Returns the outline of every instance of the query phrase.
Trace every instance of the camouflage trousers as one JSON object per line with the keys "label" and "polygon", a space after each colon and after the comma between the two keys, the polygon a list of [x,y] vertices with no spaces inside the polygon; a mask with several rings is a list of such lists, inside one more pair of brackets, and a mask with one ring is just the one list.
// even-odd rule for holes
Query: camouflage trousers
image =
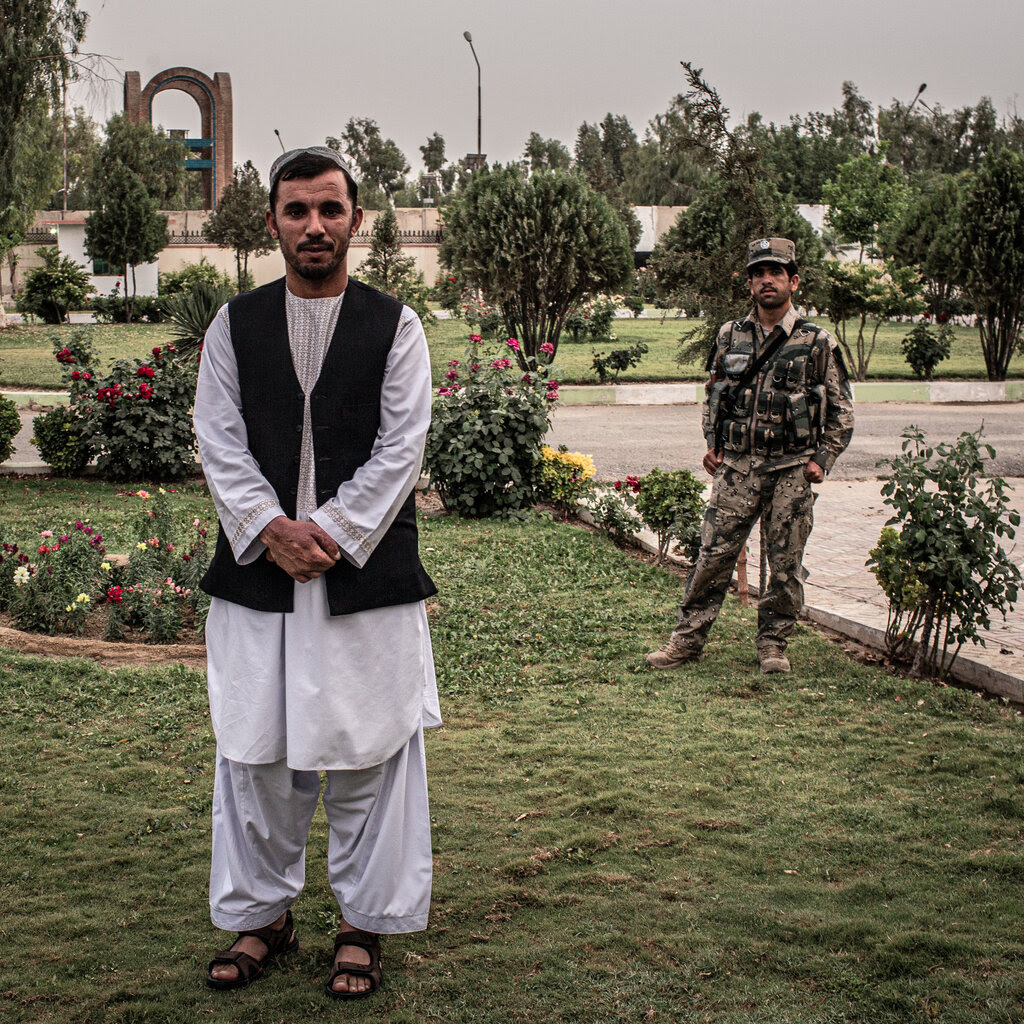
{"label": "camouflage trousers", "polygon": [[803,604],[803,579],[802,556],[812,527],[814,495],[801,465],[763,474],[741,473],[725,465],[717,471],[702,528],[701,545],[697,562],[687,584],[672,639],[679,645],[697,651],[702,649],[724,599],[738,557],[755,522],[762,517],[766,527],[769,581],[758,606],[757,648],[775,644],[783,649]]}

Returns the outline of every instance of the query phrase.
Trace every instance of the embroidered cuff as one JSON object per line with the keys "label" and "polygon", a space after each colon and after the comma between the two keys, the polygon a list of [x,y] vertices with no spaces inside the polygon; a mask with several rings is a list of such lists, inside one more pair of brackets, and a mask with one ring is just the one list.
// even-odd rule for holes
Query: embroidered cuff
{"label": "embroidered cuff", "polygon": [[324,516],[330,521],[330,525],[341,531],[344,536],[340,538],[323,522],[319,523],[345,550],[353,556],[350,560],[361,567],[372,553],[374,546],[365,534],[344,512],[334,501],[329,501],[316,510],[310,517],[314,522]]}
{"label": "embroidered cuff", "polygon": [[[237,523],[230,537],[230,546],[240,564],[244,564],[241,556],[251,556],[247,561],[259,555],[261,551],[251,552],[252,542],[258,538],[254,536],[246,539],[250,532],[257,534],[268,522],[284,513],[276,499],[264,499],[251,508]],[[239,544],[244,544],[244,551],[238,551]]]}

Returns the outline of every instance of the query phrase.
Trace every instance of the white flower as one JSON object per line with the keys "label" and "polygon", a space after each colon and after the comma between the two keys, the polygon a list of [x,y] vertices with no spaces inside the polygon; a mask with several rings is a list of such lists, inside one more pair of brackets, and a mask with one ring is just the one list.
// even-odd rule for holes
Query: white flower
{"label": "white flower", "polygon": [[14,578],[15,585],[20,586],[24,583],[28,582],[30,578],[30,574],[28,568],[24,565],[19,565],[14,571],[13,579]]}

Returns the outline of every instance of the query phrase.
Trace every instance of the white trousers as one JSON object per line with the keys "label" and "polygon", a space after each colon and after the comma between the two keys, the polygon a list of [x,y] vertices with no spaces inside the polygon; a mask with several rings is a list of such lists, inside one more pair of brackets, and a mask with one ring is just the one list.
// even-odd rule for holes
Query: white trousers
{"label": "white trousers", "polygon": [[[387,762],[363,770],[327,770],[323,802],[329,826],[328,869],[330,883],[346,922],[373,933],[400,933],[421,930],[427,926],[432,877],[432,856],[423,735],[421,727]],[[212,814],[211,917],[214,926],[231,931],[253,930],[271,924],[296,901],[305,881],[305,850],[310,825],[322,791],[319,772],[288,769],[285,761],[253,765],[229,761],[218,749]]]}

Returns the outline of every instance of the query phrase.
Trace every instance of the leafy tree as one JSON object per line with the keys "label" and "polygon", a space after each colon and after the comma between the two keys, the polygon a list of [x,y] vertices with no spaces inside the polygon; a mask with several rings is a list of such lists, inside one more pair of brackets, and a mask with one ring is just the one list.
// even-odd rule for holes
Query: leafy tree
{"label": "leafy tree", "polygon": [[661,298],[706,318],[681,339],[679,361],[687,361],[707,351],[714,342],[720,323],[733,318],[750,305],[749,291],[742,267],[747,244],[752,238],[779,235],[795,240],[801,272],[801,290],[807,302],[820,282],[821,243],[811,228],[782,197],[770,177],[763,172],[762,153],[755,141],[728,128],[729,113],[717,92],[703,79],[701,70],[683,62],[690,88],[684,99],[688,112],[687,143],[715,172],[702,183],[693,202],[656,246],[648,265],[656,274]]}
{"label": "leafy tree", "polygon": [[964,293],[976,312],[981,344],[989,381],[1005,380],[1010,358],[1019,345],[1024,318],[1024,217],[1024,155],[1004,149],[986,156],[977,173],[968,179],[963,196],[957,261]]}
{"label": "leafy tree", "polygon": [[372,228],[370,253],[359,267],[360,277],[372,286],[395,296],[398,286],[407,280],[413,272],[415,258],[403,254],[397,218],[393,208],[389,207],[377,214]]}
{"label": "leafy tree", "polygon": [[[98,158],[101,142],[99,126],[81,107],[75,107],[67,118],[66,146],[67,160],[67,209],[76,210],[91,209],[90,184],[94,176],[94,167]],[[64,111],[58,109],[51,112],[49,146],[55,161],[63,161],[64,143]],[[50,197],[47,209],[63,209],[65,202],[62,190],[63,182]],[[62,168],[58,168],[58,173],[63,177]]]}
{"label": "leafy tree", "polygon": [[982,97],[976,105],[946,111],[938,104],[926,109],[921,104],[916,110],[913,102],[909,106],[896,101],[878,112],[878,133],[880,141],[889,142],[891,158],[898,161],[905,173],[912,177],[959,173],[978,169],[986,153],[1005,147],[1020,152],[1024,147],[1024,127],[1016,113],[1000,119],[989,97]]}
{"label": "leafy tree", "polygon": [[276,249],[278,243],[268,234],[264,215],[269,205],[269,192],[262,184],[259,173],[250,160],[243,165],[235,167],[232,181],[226,185],[215,209],[207,221],[205,231],[208,238],[222,248],[232,248],[235,253],[238,292],[244,291],[248,277],[248,261],[250,256],[258,257]]}
{"label": "leafy tree", "polygon": [[817,112],[792,116],[787,125],[764,124],[759,113],[751,114],[741,131],[759,145],[782,193],[801,203],[821,203],[823,184],[837,175],[840,165],[868,151],[873,145],[874,125],[871,104],[861,96],[852,82],[843,82],[843,101],[841,106],[830,113]]}
{"label": "leafy tree", "polygon": [[[88,15],[77,10],[76,0],[0,0],[0,265],[22,239],[35,212],[55,186],[53,158],[44,159],[43,132],[51,108],[57,106],[64,83],[75,77],[78,48],[84,36]],[[0,304],[0,327],[6,326],[6,317]]]}
{"label": "leafy tree", "polygon": [[[116,162],[99,190],[97,208],[86,221],[86,251],[91,258],[107,260],[111,265],[123,268],[126,321],[130,324],[133,314],[136,290],[135,265],[153,262],[170,241],[166,217],[158,212],[156,203],[139,177],[125,165]],[[131,267],[131,288],[129,293],[127,271]]]}
{"label": "leafy tree", "polygon": [[957,251],[962,183],[953,175],[936,175],[925,182],[921,190],[913,194],[898,221],[890,223],[880,239],[883,252],[899,264],[916,267],[924,282],[926,300],[933,315],[961,313],[962,304],[958,298],[959,272],[957,268]]}
{"label": "leafy tree", "polygon": [[516,167],[477,172],[454,198],[446,216],[445,236],[440,253],[441,261],[470,287],[480,288],[487,302],[500,306],[506,327],[521,345],[515,352],[521,369],[531,369],[554,358],[566,313],[590,295],[622,288],[631,273],[633,262],[626,228],[609,203],[577,174],[563,171],[540,171],[527,178]]}
{"label": "leafy tree", "polygon": [[170,139],[147,122],[134,122],[123,113],[117,113],[108,120],[105,130],[105,138],[94,166],[91,195],[96,205],[103,192],[107,178],[120,166],[131,170],[160,209],[185,209],[186,177],[184,162],[188,154],[185,146],[180,140]]}
{"label": "leafy tree", "polygon": [[431,173],[439,172],[445,164],[445,139],[435,131],[427,140],[425,145],[419,147],[427,171]]}
{"label": "leafy tree", "polygon": [[621,115],[614,115],[608,112],[600,125],[602,151],[608,172],[621,186],[626,180],[629,158],[638,148],[638,140],[627,118]]}
{"label": "leafy tree", "polygon": [[[914,268],[891,265],[883,267],[870,263],[856,263],[831,260],[826,262],[826,286],[823,307],[836,328],[836,336],[858,381],[865,381],[869,363],[875,347],[878,331],[883,322],[897,316],[913,315],[921,311],[923,304],[919,298],[919,279]],[[848,324],[851,320],[856,323],[856,335],[852,345],[848,336]],[[865,335],[869,322],[873,323],[870,340]]]}
{"label": "leafy tree", "polygon": [[901,216],[908,199],[908,191],[905,178],[900,168],[886,161],[884,146],[881,151],[856,157],[839,166],[835,179],[826,182],[822,189],[822,198],[829,206],[826,222],[842,240],[859,244],[861,258],[875,247],[879,235]]}
{"label": "leafy tree", "polygon": [[585,122],[578,129],[574,164],[575,168],[595,190],[601,193],[619,216],[627,230],[631,247],[635,246],[641,235],[642,227],[626,198],[604,154],[604,147],[600,128]]}
{"label": "leafy tree", "polygon": [[[360,185],[360,203],[365,208],[381,208],[368,205],[368,201],[376,201],[370,189],[376,190],[389,200],[395,192],[404,185],[404,176],[411,170],[400,149],[393,140],[383,138],[376,120],[364,117],[354,118],[349,119],[340,138],[330,137],[326,139],[326,145],[340,152],[345,151],[358,169]],[[368,186],[367,195],[363,196],[364,186]]]}
{"label": "leafy tree", "polygon": [[524,156],[529,162],[532,171],[547,169],[567,169],[571,162],[571,156],[567,148],[557,139],[543,139],[538,132],[531,132],[524,147]]}
{"label": "leafy tree", "polygon": [[421,274],[415,271],[415,261],[413,257],[403,254],[397,218],[393,208],[389,206],[376,215],[371,234],[371,245],[369,255],[360,265],[357,272],[360,277],[373,287],[392,295],[411,307],[428,323],[434,320],[426,302],[427,290]]}

